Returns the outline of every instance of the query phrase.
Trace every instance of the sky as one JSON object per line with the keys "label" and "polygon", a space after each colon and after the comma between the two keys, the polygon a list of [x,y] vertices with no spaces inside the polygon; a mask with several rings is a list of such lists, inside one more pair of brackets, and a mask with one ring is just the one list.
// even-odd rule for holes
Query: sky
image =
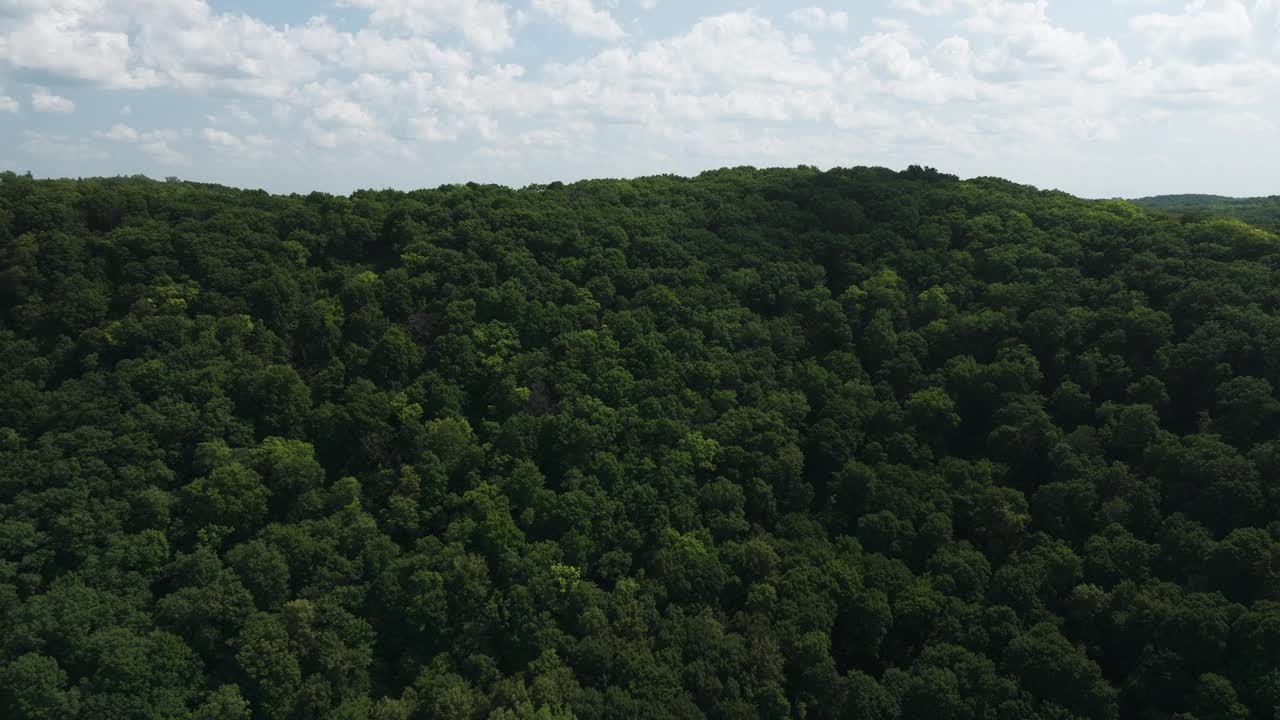
{"label": "sky", "polygon": [[827,3],[690,0],[0,0],[0,168],[56,177],[146,174],[289,192],[428,187],[470,181],[511,185],[700,171],[727,166],[930,166],[965,177],[992,175],[1088,197],[1127,197],[1187,192],[1248,196],[1280,194],[1280,0],[880,0]]}

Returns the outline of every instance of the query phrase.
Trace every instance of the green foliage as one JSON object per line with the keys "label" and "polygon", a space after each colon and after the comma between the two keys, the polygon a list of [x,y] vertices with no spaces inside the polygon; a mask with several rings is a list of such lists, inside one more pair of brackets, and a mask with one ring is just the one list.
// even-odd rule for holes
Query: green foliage
{"label": "green foliage", "polygon": [[467,184],[421,191],[289,196],[143,178],[47,181],[0,173],[0,717],[221,719],[908,718],[1065,720],[1069,718],[1277,718],[1280,699],[1280,252],[1273,202],[1190,198],[1138,201],[1176,214],[915,169],[725,169],[700,175],[508,188]]}
{"label": "green foliage", "polygon": [[1249,198],[1233,198],[1221,196],[1192,194],[1188,195],[1171,195],[1148,197],[1134,200],[1133,203],[1141,207],[1174,214],[1192,221],[1212,216],[1233,218],[1257,226],[1280,230],[1280,196]]}

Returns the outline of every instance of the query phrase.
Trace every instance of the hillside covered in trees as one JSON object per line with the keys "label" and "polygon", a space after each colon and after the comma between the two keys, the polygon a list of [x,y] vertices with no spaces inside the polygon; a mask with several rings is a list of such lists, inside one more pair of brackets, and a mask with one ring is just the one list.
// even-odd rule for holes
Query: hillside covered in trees
{"label": "hillside covered in trees", "polygon": [[987,178],[964,181],[916,166],[901,174],[881,169],[749,169],[520,189],[468,184],[421,191],[289,196],[146,178],[50,181],[0,174],[0,716],[7,718],[343,719],[788,718],[1275,720],[1280,709],[1280,236],[1232,219],[1179,219],[1122,201],[1089,201]]}
{"label": "hillside covered in trees", "polygon": [[1232,218],[1274,230],[1280,230],[1280,195],[1267,197],[1237,198],[1212,195],[1186,194],[1145,197],[1131,201],[1142,207],[1183,216],[1190,221],[1197,221],[1212,217]]}

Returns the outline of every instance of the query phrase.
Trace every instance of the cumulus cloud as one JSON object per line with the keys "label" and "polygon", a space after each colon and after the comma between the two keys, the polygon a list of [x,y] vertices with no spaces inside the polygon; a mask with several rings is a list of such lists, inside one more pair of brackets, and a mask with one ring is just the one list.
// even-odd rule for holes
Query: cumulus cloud
{"label": "cumulus cloud", "polygon": [[891,7],[928,16],[934,16],[949,13],[953,8],[953,0],[891,0]]}
{"label": "cumulus cloud", "polygon": [[271,149],[274,143],[268,136],[256,133],[241,137],[223,130],[205,127],[201,133],[201,137],[205,143],[221,155],[245,159],[260,159],[271,155]]}
{"label": "cumulus cloud", "polygon": [[106,131],[96,131],[93,135],[105,139],[120,142],[136,142],[139,138],[139,133],[133,128],[123,123],[119,123]]}
{"label": "cumulus cloud", "polygon": [[1157,51],[1172,54],[1192,52],[1206,54],[1232,54],[1253,34],[1253,25],[1248,8],[1239,0],[1193,0],[1186,4],[1182,12],[1175,14],[1160,12],[1137,15],[1129,21],[1131,28],[1144,35]]}
{"label": "cumulus cloud", "polygon": [[106,9],[99,3],[86,0],[50,0],[43,2],[23,1],[7,3],[6,12],[0,14],[0,60],[20,73],[31,72],[48,74],[72,80],[93,82],[113,87],[146,85],[141,79],[134,76],[129,66],[131,47],[127,26],[114,17],[104,17]]}
{"label": "cumulus cloud", "polygon": [[205,140],[211,144],[218,145],[225,147],[234,147],[240,144],[239,138],[228,132],[211,128],[205,128],[202,133]]}
{"label": "cumulus cloud", "polygon": [[955,100],[974,100],[987,89],[973,76],[970,66],[969,45],[963,38],[949,38],[942,41],[931,53],[920,50],[922,42],[910,32],[894,31],[874,34],[863,38],[858,46],[849,53],[851,63],[846,82],[861,85],[869,91],[883,93],[904,101],[937,105]]}
{"label": "cumulus cloud", "polygon": [[1126,61],[1125,55],[1114,40],[1104,37],[1095,37],[1057,25],[1048,16],[1048,1],[1018,2],[1006,0],[963,0],[969,13],[959,25],[969,32],[992,37],[1001,43],[989,57],[989,63],[1007,70],[1041,69],[1065,72],[1073,76],[1084,76],[1099,80],[1114,79],[1122,72]]}
{"label": "cumulus cloud", "polygon": [[135,146],[160,164],[171,166],[188,164],[188,158],[170,145],[182,136],[177,130],[161,129],[149,131],[139,131],[129,125],[118,123],[105,131],[94,131],[93,136],[99,139]]}
{"label": "cumulus cloud", "polygon": [[606,95],[619,90],[657,90],[682,91],[706,85],[708,81],[733,84],[761,82],[787,86],[815,86],[827,84],[833,78],[830,69],[816,59],[796,50],[788,37],[768,19],[753,12],[734,12],[700,19],[686,34],[649,44],[637,50],[611,49],[586,60],[568,64],[552,64],[545,69],[553,83],[566,83],[565,92]]}
{"label": "cumulus cloud", "polygon": [[161,141],[154,141],[141,144],[140,149],[151,157],[160,164],[170,166],[184,165],[188,163],[188,157],[170,147],[167,142]]}
{"label": "cumulus cloud", "polygon": [[[363,152],[403,156],[412,150],[389,132],[387,115],[410,102],[409,97],[397,98],[392,96],[393,86],[370,76],[361,76],[347,83],[330,80],[308,84],[301,90],[299,103],[308,108],[308,115],[302,120],[301,128],[307,141],[318,148],[358,147]],[[380,105],[381,112],[374,113],[372,105]]]}
{"label": "cumulus cloud", "polygon": [[822,8],[816,7],[806,7],[790,12],[787,17],[791,22],[813,30],[834,30],[843,31],[848,28],[849,20],[847,12],[841,11],[830,12]]}
{"label": "cumulus cloud", "polygon": [[372,128],[375,124],[374,120],[364,109],[354,102],[345,99],[335,98],[318,107],[314,111],[314,117],[321,122],[342,127],[363,128]]}
{"label": "cumulus cloud", "polygon": [[354,34],[340,36],[340,42],[334,53],[343,67],[362,71],[395,73],[417,71],[442,71],[448,73],[464,72],[471,67],[472,61],[468,53],[455,49],[445,49],[424,37],[399,37],[386,34],[381,31],[364,29]]}
{"label": "cumulus cloud", "polygon": [[341,0],[344,6],[371,11],[370,19],[373,26],[407,30],[416,34],[429,35],[451,30],[460,33],[470,45],[483,52],[495,52],[507,49],[514,45],[511,12],[505,4],[491,0]]}
{"label": "cumulus cloud", "polygon": [[456,30],[481,51],[495,51],[510,47],[514,42],[506,5],[488,0],[348,0],[347,6],[369,10],[370,26],[354,32],[338,31],[331,22],[318,16],[297,25],[277,27],[249,15],[216,12],[205,0],[9,0],[13,6],[0,13],[0,63],[21,75],[48,77],[118,89],[181,88],[198,92],[219,89],[281,99],[300,84],[325,77],[341,70],[400,72],[411,70],[465,69],[471,62],[465,50],[440,48],[425,35]]}
{"label": "cumulus cloud", "polygon": [[1262,61],[1223,62],[1204,65],[1181,62],[1158,64],[1146,60],[1133,66],[1129,75],[1122,87],[1132,97],[1162,106],[1184,108],[1193,106],[1231,112],[1237,107],[1253,105],[1265,100],[1280,81],[1280,66]]}
{"label": "cumulus cloud", "polygon": [[410,119],[408,124],[410,131],[415,138],[427,142],[444,142],[457,140],[462,132],[462,125],[456,122],[445,122],[440,117],[434,116],[417,117]]}
{"label": "cumulus cloud", "polygon": [[72,113],[75,109],[75,103],[69,99],[50,93],[46,88],[38,87],[33,90],[31,99],[32,105],[38,112],[53,113]]}
{"label": "cumulus cloud", "polygon": [[618,40],[626,34],[619,24],[607,11],[597,8],[591,0],[532,0],[531,6],[536,11],[564,25],[573,32],[579,35],[604,40]]}
{"label": "cumulus cloud", "polygon": [[20,103],[15,99],[6,95],[0,94],[0,112],[17,113],[20,107]]}

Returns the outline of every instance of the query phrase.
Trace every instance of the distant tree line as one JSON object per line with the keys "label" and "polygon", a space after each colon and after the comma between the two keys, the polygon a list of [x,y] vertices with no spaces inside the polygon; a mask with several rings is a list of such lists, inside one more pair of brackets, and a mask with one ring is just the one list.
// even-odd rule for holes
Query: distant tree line
{"label": "distant tree line", "polygon": [[1232,218],[1280,232],[1280,196],[1248,198],[1235,198],[1211,195],[1194,195],[1168,195],[1142,198],[1132,201],[1141,207],[1175,214],[1191,222],[1195,222],[1214,217]]}

